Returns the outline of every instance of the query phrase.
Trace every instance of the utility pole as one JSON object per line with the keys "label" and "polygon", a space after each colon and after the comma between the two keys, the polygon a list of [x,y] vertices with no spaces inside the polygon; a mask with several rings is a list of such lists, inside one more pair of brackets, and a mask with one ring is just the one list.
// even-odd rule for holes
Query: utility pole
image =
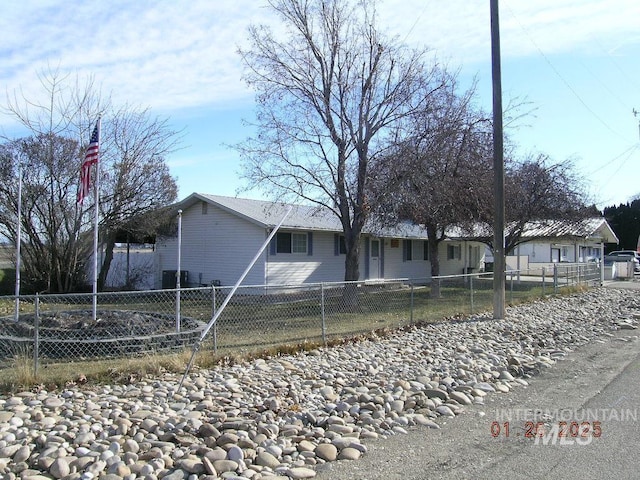
{"label": "utility pole", "polygon": [[505,245],[504,232],[505,228],[504,197],[504,173],[503,140],[502,94],[501,83],[500,46],[498,0],[490,0],[491,29],[492,75],[493,97],[493,144],[494,150],[493,154],[494,172],[494,260],[493,283],[493,319],[505,319]]}

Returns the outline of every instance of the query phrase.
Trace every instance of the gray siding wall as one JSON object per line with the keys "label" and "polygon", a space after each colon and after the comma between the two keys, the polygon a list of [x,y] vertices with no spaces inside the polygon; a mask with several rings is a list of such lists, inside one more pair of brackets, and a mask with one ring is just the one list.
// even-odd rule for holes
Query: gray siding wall
{"label": "gray siding wall", "polygon": [[393,242],[389,239],[385,239],[385,277],[390,279],[395,278],[402,278],[425,279],[430,277],[430,263],[423,258],[423,240],[412,240],[412,260],[404,260],[404,252],[403,239],[399,239],[398,242]]}
{"label": "gray siding wall", "polygon": [[[385,239],[385,278],[392,278],[431,279],[431,262],[423,258],[424,240],[411,240],[412,252],[412,260],[405,260],[403,240],[400,240],[398,247],[391,247],[391,240]],[[465,267],[472,267],[476,273],[484,266],[484,245],[477,242],[451,241],[443,241],[438,246],[440,269],[440,275],[458,275],[463,273]],[[456,247],[455,253],[459,252],[459,256],[455,255],[453,259],[448,259],[448,246]],[[477,258],[473,261],[469,257],[469,246],[476,247]]]}
{"label": "gray siding wall", "polygon": [[551,248],[549,243],[543,242],[528,242],[518,246],[519,255],[528,257],[530,263],[547,263],[551,262]]}
{"label": "gray siding wall", "polygon": [[[201,203],[197,203],[182,213],[182,244],[181,269],[188,272],[187,286],[205,285],[217,280],[223,285],[234,285],[267,236],[267,231],[261,227],[209,204],[204,214]],[[275,285],[342,281],[344,277],[345,254],[336,254],[336,232],[312,231],[311,236],[311,253],[276,253],[268,246],[243,283],[245,285]],[[430,279],[430,263],[424,259],[422,240],[412,240],[412,260],[406,260],[403,254],[403,240],[380,239],[380,257],[377,277],[368,265],[372,237],[363,234],[360,247],[360,281],[371,278],[399,278]],[[467,253],[469,242],[442,242],[439,247],[441,275],[461,274],[469,261]],[[160,289],[164,270],[177,270],[177,237],[159,239],[154,256],[155,287]],[[460,250],[459,258],[447,259],[448,245],[456,245]],[[480,265],[470,265],[477,269]],[[282,232],[292,231],[283,228]]]}
{"label": "gray siding wall", "polygon": [[595,257],[599,258],[600,244],[595,242],[563,240],[558,240],[554,242],[546,241],[535,241],[523,243],[519,247],[521,256],[528,256],[530,264],[539,263],[552,263],[551,252],[551,248],[565,249],[566,255],[560,260],[563,262],[585,262]]}
{"label": "gray siding wall", "polygon": [[[266,231],[261,227],[228,213],[209,204],[205,215],[199,202],[182,213],[182,233],[181,270],[188,270],[188,286],[195,286],[218,281],[223,285],[234,285],[266,238]],[[156,250],[156,286],[161,287],[162,270],[177,270],[177,236],[159,241]],[[261,285],[265,283],[265,251],[248,274],[243,283],[247,285]]]}
{"label": "gray siding wall", "polygon": [[[335,234],[331,232],[325,232],[313,231],[312,236],[312,254],[277,253],[273,255],[269,250],[266,276],[268,284],[292,284],[342,281],[344,279],[345,255],[336,255],[335,246]],[[360,274],[363,279],[363,267]],[[361,251],[361,260],[363,255]]]}

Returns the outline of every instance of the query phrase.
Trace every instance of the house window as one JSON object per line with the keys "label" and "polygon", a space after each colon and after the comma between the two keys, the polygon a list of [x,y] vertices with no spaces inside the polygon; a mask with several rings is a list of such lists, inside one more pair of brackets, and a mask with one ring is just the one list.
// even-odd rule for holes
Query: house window
{"label": "house window", "polygon": [[403,261],[409,261],[413,260],[412,243],[413,242],[409,239],[404,239],[403,242]]}
{"label": "house window", "polygon": [[345,236],[343,235],[335,234],[334,239],[334,253],[336,256],[345,254],[345,256],[347,251],[346,247]]}
{"label": "house window", "polygon": [[206,215],[208,211],[208,203],[203,201],[201,205],[202,205],[202,215]]}
{"label": "house window", "polygon": [[447,245],[447,260],[451,260],[458,259],[458,261],[461,257],[461,249],[460,245]]}
{"label": "house window", "polygon": [[307,253],[307,234],[303,233],[277,232],[276,249],[276,253]]}
{"label": "house window", "polygon": [[291,253],[291,233],[278,232],[277,236],[276,253]]}
{"label": "house window", "polygon": [[424,241],[423,244],[423,258],[425,261],[429,261],[429,246],[428,241]]}
{"label": "house window", "polygon": [[292,236],[292,253],[302,253],[307,254],[307,234],[293,233]]}

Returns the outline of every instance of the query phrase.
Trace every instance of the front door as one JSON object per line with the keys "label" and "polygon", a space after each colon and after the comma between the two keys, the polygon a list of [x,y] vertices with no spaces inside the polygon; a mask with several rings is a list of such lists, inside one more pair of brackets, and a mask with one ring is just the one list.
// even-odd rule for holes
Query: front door
{"label": "front door", "polygon": [[376,239],[372,239],[370,245],[369,271],[369,279],[378,279],[380,276],[380,240]]}

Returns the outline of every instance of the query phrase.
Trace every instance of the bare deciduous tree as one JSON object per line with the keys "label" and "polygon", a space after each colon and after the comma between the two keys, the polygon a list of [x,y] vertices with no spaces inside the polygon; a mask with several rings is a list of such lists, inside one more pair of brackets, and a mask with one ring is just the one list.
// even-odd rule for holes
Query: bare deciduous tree
{"label": "bare deciduous tree", "polygon": [[267,189],[278,198],[293,198],[314,203],[330,210],[339,218],[345,235],[345,281],[359,280],[359,249],[361,232],[369,215],[368,189],[370,162],[387,147],[390,127],[413,112],[425,108],[432,94],[442,86],[444,79],[441,70],[427,59],[426,51],[411,50],[385,37],[377,28],[375,14],[375,2],[354,2],[343,0],[270,0],[269,4],[283,22],[286,32],[280,37],[266,27],[252,26],[249,31],[251,48],[239,51],[247,68],[246,80],[257,92],[257,109],[256,136],[236,146],[244,159],[244,175],[251,185]]}
{"label": "bare deciduous tree", "polygon": [[21,250],[24,282],[32,289],[40,290],[67,291],[73,287],[82,267],[80,255],[82,244],[79,240],[80,222],[76,201],[79,145],[73,140],[55,135],[40,134],[33,137],[8,142],[0,146],[0,160],[3,166],[0,178],[0,227],[4,236],[14,242],[17,237],[18,164],[21,164],[22,186],[22,207],[21,224],[23,241]]}
{"label": "bare deciduous tree", "polygon": [[[165,218],[161,215],[144,215],[149,212],[156,212],[177,198],[177,186],[165,161],[165,156],[176,148],[176,132],[169,128],[166,120],[151,117],[148,110],[139,111],[125,107],[114,113],[105,132],[104,154],[103,158],[107,167],[103,172],[101,180],[101,197],[100,201],[102,238],[104,252],[98,280],[99,287],[104,285],[113,257],[117,233],[123,229],[135,234],[152,232]],[[145,218],[145,223],[136,223],[131,220]]]}
{"label": "bare deciduous tree", "polygon": [[91,247],[91,215],[86,214],[93,206],[93,198],[87,197],[81,208],[76,202],[80,168],[91,129],[99,115],[103,116],[100,151],[100,235],[107,250],[99,278],[106,278],[110,262],[109,249],[113,248],[113,231],[131,223],[133,217],[165,205],[176,198],[177,188],[165,162],[165,155],[177,145],[176,133],[167,127],[167,121],[150,117],[149,112],[126,108],[114,110],[108,101],[103,101],[91,78],[82,86],[78,80],[73,82],[54,71],[43,73],[41,80],[46,100],[9,97],[4,111],[21,123],[29,135],[19,140],[6,139],[1,148],[2,162],[0,194],[0,232],[12,242],[16,242],[18,165],[21,165],[23,184],[22,240],[23,267],[28,274],[25,278],[35,290],[68,291],[77,287],[83,280],[86,269],[82,266],[89,258]]}
{"label": "bare deciduous tree", "polygon": [[[531,236],[524,239],[523,235],[529,223],[535,221],[539,225],[560,220],[567,222],[577,221],[594,213],[588,208],[589,198],[570,160],[554,163],[545,153],[529,154],[524,160],[512,160],[505,168],[505,253],[512,252],[519,243],[532,240]],[[484,224],[484,231],[493,232],[493,211],[489,208],[479,210],[481,224]],[[493,233],[479,238],[493,249]],[[492,205],[491,198],[486,205]]]}
{"label": "bare deciduous tree", "polygon": [[[452,226],[467,224],[477,218],[477,212],[487,197],[486,187],[491,175],[491,163],[490,124],[482,113],[473,107],[474,93],[473,87],[461,95],[456,92],[456,78],[450,78],[445,88],[440,89],[426,108],[407,118],[398,131],[395,144],[388,155],[377,159],[372,168],[373,182],[371,186],[372,205],[375,212],[374,217],[385,226],[395,226],[404,220],[423,227],[427,234],[431,276],[438,276],[440,272],[438,248]],[[440,294],[437,281],[431,287],[431,294],[437,298]]]}

